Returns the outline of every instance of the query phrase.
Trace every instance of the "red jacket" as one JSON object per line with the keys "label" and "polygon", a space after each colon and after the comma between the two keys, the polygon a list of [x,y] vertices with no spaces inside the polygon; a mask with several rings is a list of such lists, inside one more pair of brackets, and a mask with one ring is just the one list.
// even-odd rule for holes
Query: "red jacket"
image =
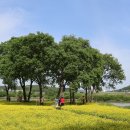
{"label": "red jacket", "polygon": [[60,100],[60,103],[64,103],[65,101],[64,97],[63,99],[62,97]]}

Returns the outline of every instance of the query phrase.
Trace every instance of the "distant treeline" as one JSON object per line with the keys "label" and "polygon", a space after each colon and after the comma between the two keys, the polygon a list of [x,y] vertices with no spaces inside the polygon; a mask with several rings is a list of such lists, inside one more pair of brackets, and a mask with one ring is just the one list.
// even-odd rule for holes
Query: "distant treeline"
{"label": "distant treeline", "polygon": [[116,90],[120,92],[125,91],[130,91],[130,85],[121,89]]}

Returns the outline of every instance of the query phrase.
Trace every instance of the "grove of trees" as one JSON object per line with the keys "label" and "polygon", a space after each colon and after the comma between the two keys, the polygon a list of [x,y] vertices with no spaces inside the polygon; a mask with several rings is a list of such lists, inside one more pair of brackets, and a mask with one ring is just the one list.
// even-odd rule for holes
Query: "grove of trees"
{"label": "grove of trees", "polygon": [[[91,46],[88,40],[82,38],[69,35],[70,36],[63,36],[62,40],[57,44],[54,39],[51,35],[40,32],[36,33],[30,33],[29,35],[17,37],[13,37],[9,40],[1,43],[0,46],[0,77],[3,81],[7,95],[7,100],[9,100],[9,89],[15,89],[18,83],[19,83],[23,91],[23,97],[25,102],[30,101],[32,88],[34,82],[38,84],[39,88],[39,98],[40,104],[42,103],[43,93],[45,86],[49,84],[53,85],[58,83],[59,89],[57,93],[57,98],[64,96],[65,86],[69,86],[70,98],[70,102],[73,103],[75,102],[75,93],[79,88],[83,88],[85,91],[85,101],[88,102],[88,95],[90,95],[92,101],[92,95],[94,91],[96,92],[102,90],[102,87],[110,87],[114,88],[117,84],[122,82],[125,78],[124,72],[121,65],[116,58],[109,54],[103,54],[98,50],[92,47]],[[30,84],[30,88],[28,94],[26,91],[26,87],[25,83],[28,81]]]}

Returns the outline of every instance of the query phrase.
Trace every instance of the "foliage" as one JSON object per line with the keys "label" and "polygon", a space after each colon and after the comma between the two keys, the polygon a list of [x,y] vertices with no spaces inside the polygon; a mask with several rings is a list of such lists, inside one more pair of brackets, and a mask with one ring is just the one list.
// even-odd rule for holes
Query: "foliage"
{"label": "foliage", "polygon": [[126,80],[125,79],[124,71],[122,70],[122,66],[118,61],[118,59],[117,59],[110,54],[105,54],[103,58],[104,60],[104,69],[103,80],[102,78],[104,86],[114,88],[116,87],[114,86],[120,83],[122,83],[122,80]]}
{"label": "foliage", "polygon": [[130,85],[127,86],[121,89],[116,90],[118,91],[130,91]]}
{"label": "foliage", "polygon": [[108,93],[98,93],[94,94],[94,100],[96,101],[100,101],[107,102],[105,101],[112,102],[129,102],[130,100],[130,94],[128,93],[115,92],[112,92]]}
{"label": "foliage", "polygon": [[[21,88],[22,88],[24,101],[29,101],[32,94],[32,87],[33,82],[37,83],[39,87],[39,99],[41,104],[44,91],[46,85],[49,85],[53,86],[57,83],[59,87],[57,94],[52,91],[50,95],[52,97],[57,96],[58,97],[64,95],[65,85],[68,85],[72,91],[70,93],[70,100],[72,94],[74,102],[75,98],[75,93],[78,88],[82,87],[86,92],[85,96],[87,102],[88,90],[91,96],[91,101],[93,92],[92,90],[100,91],[102,86],[114,88],[117,84],[121,83],[125,78],[124,72],[121,65],[116,58],[115,58],[110,54],[104,54],[100,53],[96,48],[92,48],[88,40],[79,37],[71,36],[63,36],[62,40],[57,45],[54,40],[54,39],[51,35],[40,32],[36,33],[31,33],[25,36],[13,37],[9,40],[1,44],[0,45],[0,76],[8,88],[12,88],[12,81],[19,81]],[[26,86],[26,82],[30,81],[29,92],[27,91]],[[45,92],[50,94],[47,91]],[[8,96],[8,90],[7,94]]]}

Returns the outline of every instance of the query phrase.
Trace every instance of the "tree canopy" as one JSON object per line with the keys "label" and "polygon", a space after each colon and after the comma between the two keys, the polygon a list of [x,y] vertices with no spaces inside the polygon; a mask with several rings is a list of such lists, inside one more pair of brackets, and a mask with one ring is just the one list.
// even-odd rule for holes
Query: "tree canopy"
{"label": "tree canopy", "polygon": [[[13,37],[9,40],[0,44],[0,78],[5,82],[9,81],[10,86],[12,86],[10,80],[15,81],[19,81],[23,92],[24,101],[29,101],[31,96],[32,83],[34,82],[39,85],[39,91],[40,103],[42,103],[42,99],[43,97],[42,93],[45,86],[50,83],[59,85],[59,90],[56,97],[63,95],[66,83],[71,89],[76,90],[81,87],[86,90],[86,102],[87,100],[87,93],[92,87],[96,90],[101,90],[101,86],[114,87],[119,83],[123,83],[122,82],[125,78],[124,72],[121,65],[116,58],[109,54],[101,54],[98,49],[92,48],[88,40],[81,38],[73,36],[63,36],[62,40],[58,43],[56,43],[51,35],[39,32],[35,34],[32,33],[25,36],[17,37]],[[25,83],[30,80],[30,90],[28,94],[26,92],[26,87]]]}

